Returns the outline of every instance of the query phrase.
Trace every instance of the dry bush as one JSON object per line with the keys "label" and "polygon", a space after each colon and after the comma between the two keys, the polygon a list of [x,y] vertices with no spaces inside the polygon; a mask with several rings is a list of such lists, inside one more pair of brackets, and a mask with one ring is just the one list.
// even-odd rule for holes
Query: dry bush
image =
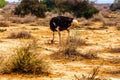
{"label": "dry bush", "polygon": [[118,24],[114,21],[110,21],[109,19],[107,19],[104,17],[102,12],[101,11],[98,15],[100,19],[103,23],[103,27],[108,26],[116,26]]}
{"label": "dry bush", "polygon": [[102,10],[101,13],[102,14],[104,18],[110,18],[110,17],[109,14],[110,16],[110,11],[106,10]]}
{"label": "dry bush", "polygon": [[100,21],[101,21],[100,17],[97,13],[96,16],[95,14],[91,20],[95,22]]}
{"label": "dry bush", "polygon": [[92,71],[87,77],[86,75],[82,75],[82,77],[79,77],[75,75],[75,80],[111,80],[103,77],[98,77],[98,75],[100,71],[100,69],[103,64],[104,63],[101,64],[95,68],[94,67]]}
{"label": "dry bush", "polygon": [[62,49],[59,51],[63,51],[61,52],[65,54],[65,55],[72,56],[78,56],[79,54],[79,53],[76,49],[80,46],[86,46],[87,44],[86,40],[83,39],[78,36],[80,35],[76,33],[78,32],[74,33],[73,34],[68,40],[66,40],[62,46]]}
{"label": "dry bush", "polygon": [[[55,52],[52,56],[51,54],[52,58],[54,58],[52,57],[62,59],[60,58],[64,59],[63,58],[73,59],[77,60],[75,59],[81,59],[82,58],[79,51],[77,51],[77,48],[82,46],[86,46],[87,44],[85,40],[80,38],[79,36],[73,33],[73,36],[69,37],[69,39],[65,40],[64,40],[59,49],[59,51]],[[58,55],[59,55],[59,56],[58,57]]]}
{"label": "dry bush", "polygon": [[110,47],[106,49],[109,51],[107,52],[115,53],[119,53],[120,51],[120,47]]}
{"label": "dry bush", "polygon": [[0,27],[9,27],[9,23],[5,22],[0,22]]}
{"label": "dry bush", "polygon": [[32,38],[32,36],[29,32],[25,31],[21,31],[16,33],[15,32],[11,33],[8,37],[9,38],[15,39],[18,38],[22,38],[27,39]]}
{"label": "dry bush", "polygon": [[98,59],[99,58],[97,54],[99,52],[97,52],[93,50],[90,50],[85,53],[80,53],[81,56],[86,59]]}
{"label": "dry bush", "polygon": [[39,28],[31,28],[31,30],[39,30]]}
{"label": "dry bush", "polygon": [[119,76],[120,72],[120,68],[119,70],[109,71],[106,73],[111,74],[118,74]]}
{"label": "dry bush", "polygon": [[4,32],[8,30],[6,29],[0,29],[0,32]]}
{"label": "dry bush", "polygon": [[120,30],[120,24],[117,24],[117,25],[116,29],[119,30]]}
{"label": "dry bush", "polygon": [[105,20],[107,21],[103,21],[103,26],[116,26],[118,24],[114,21]]}
{"label": "dry bush", "polygon": [[113,59],[108,59],[107,61],[113,64],[119,64],[120,62],[120,58],[111,58]]}
{"label": "dry bush", "polygon": [[85,20],[87,21],[83,21],[82,26],[89,26],[93,25],[93,22],[89,20]]}
{"label": "dry bush", "polygon": [[81,38],[77,35],[71,37],[70,38],[69,42],[65,42],[68,43],[72,43],[77,45],[75,46],[87,46],[88,44],[86,40]]}
{"label": "dry bush", "polygon": [[37,24],[35,25],[42,26],[49,26],[49,23],[50,19],[48,18],[44,19],[40,19],[35,22]]}
{"label": "dry bush", "polygon": [[16,16],[10,18],[10,22],[11,21],[14,23],[21,23],[21,24],[25,23],[29,23],[33,22],[37,20],[36,16],[28,15],[24,17],[16,17],[18,16],[14,17]]}
{"label": "dry bush", "polygon": [[36,51],[38,47],[37,41],[36,40],[32,40],[32,41],[25,43],[21,46],[20,47],[15,49],[15,53],[13,55],[9,56],[9,58],[4,61],[0,67],[0,73],[4,74],[9,73],[14,73],[12,72],[20,73],[35,74],[42,74],[44,73],[49,74],[49,65],[47,61],[48,60],[43,59],[40,55],[41,54],[36,52]]}

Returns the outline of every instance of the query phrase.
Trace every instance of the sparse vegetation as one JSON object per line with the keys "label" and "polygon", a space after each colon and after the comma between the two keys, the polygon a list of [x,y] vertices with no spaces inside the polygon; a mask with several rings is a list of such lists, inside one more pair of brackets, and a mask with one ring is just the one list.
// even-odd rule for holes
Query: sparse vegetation
{"label": "sparse vegetation", "polygon": [[[39,1],[48,1],[47,5],[42,2],[41,3],[40,5],[43,4],[43,6],[48,8],[48,12],[45,12],[45,16],[41,18],[37,18],[36,14],[43,11],[33,10],[34,9],[38,9],[37,5],[31,3],[32,9],[33,8],[31,12],[35,12],[35,14],[30,13],[25,15],[23,15],[25,11],[29,12],[28,8],[24,8],[25,10],[21,9],[19,12],[23,14],[18,16],[13,14],[14,11],[11,13],[12,10],[17,9],[13,7],[17,7],[20,3],[12,2],[14,3],[8,3],[8,5],[3,8],[0,8],[0,80],[31,80],[42,80],[46,79],[51,80],[61,79],[69,80],[73,79],[74,80],[111,80],[107,78],[109,78],[119,80],[120,69],[119,65],[120,65],[120,30],[120,12],[118,11],[112,11],[108,10],[109,5],[104,4],[90,4],[91,6],[96,5],[94,6],[100,10],[99,14],[97,14],[92,17],[91,14],[94,10],[88,9],[90,8],[84,9],[82,9],[86,4],[81,7],[77,4],[79,4],[81,0],[41,0]],[[68,37],[67,31],[65,31],[61,32],[61,45],[59,45],[59,39],[58,34],[59,33],[55,32],[55,43],[51,44],[51,39],[52,33],[49,28],[49,22],[52,17],[58,16],[59,15],[67,16],[69,17],[73,17],[77,19],[79,23],[79,27],[71,27],[70,32],[70,36],[68,39],[67,35]],[[102,68],[98,68],[99,64],[101,60],[105,60],[104,64]],[[36,0],[25,0],[27,5],[29,5],[28,1],[38,1]],[[91,17],[93,18],[87,20],[85,17]],[[35,38],[39,39],[34,41],[31,39]],[[55,1],[55,3],[51,3],[50,1]],[[90,14],[84,16],[83,14]],[[83,1],[90,1],[88,0],[82,0]],[[50,71],[51,75],[48,75]],[[74,8],[76,10],[71,10]],[[24,0],[19,0],[22,1]],[[37,6],[32,6],[35,5]],[[20,5],[19,8],[20,10]]]}
{"label": "sparse vegetation", "polygon": [[118,57],[119,58],[114,58],[107,60],[109,62],[113,64],[119,64],[120,62],[120,58]]}
{"label": "sparse vegetation", "polygon": [[38,45],[37,46],[37,41],[35,40],[31,41],[33,42],[27,43],[23,43],[25,44],[19,47],[20,48],[15,49],[15,54],[14,54],[10,56],[9,56],[8,60],[6,60],[5,64],[4,62],[0,69],[0,72],[3,74],[10,73],[14,72],[19,73],[36,74],[40,74],[47,73],[48,75],[49,71],[49,66],[47,62],[41,57],[40,58],[40,54],[35,52],[37,51],[36,50]]}
{"label": "sparse vegetation", "polygon": [[59,51],[54,53],[53,55],[52,53],[52,56],[58,58],[58,54],[59,55],[59,59],[61,59],[62,58],[63,59],[65,58],[68,59],[66,58],[70,59],[74,58],[72,59],[77,58],[79,59],[83,57],[82,55],[81,57],[81,52],[78,51],[77,48],[83,46],[87,46],[88,45],[86,41],[87,40],[85,40],[81,38],[76,34],[73,34],[71,37],[66,40],[62,41],[64,42],[62,43],[60,49],[59,47]]}
{"label": "sparse vegetation", "polygon": [[88,59],[98,59],[100,57],[97,56],[97,52],[93,51],[95,50],[91,50],[87,52],[83,54],[83,53],[80,54],[83,58]]}
{"label": "sparse vegetation", "polygon": [[11,17],[10,20],[12,23],[21,23],[21,24],[34,22],[34,21],[38,20],[36,18],[36,16],[31,15],[27,15],[24,17]]}
{"label": "sparse vegetation", "polygon": [[[85,40],[80,38],[77,34],[73,34],[73,36],[72,36],[67,40],[63,43],[62,48],[60,51],[64,54],[70,57],[71,56],[76,57],[74,56],[79,56],[80,55],[78,51],[77,50],[78,46],[83,46],[87,45],[86,41]],[[77,32],[76,31],[76,33],[77,33]]]}
{"label": "sparse vegetation", "polygon": [[6,22],[0,22],[0,27],[9,27],[9,24]]}
{"label": "sparse vegetation", "polygon": [[94,67],[92,71],[87,77],[86,75],[82,75],[82,77],[79,77],[75,75],[75,80],[109,80],[111,79],[107,79],[106,77],[106,79],[102,77],[98,77],[99,71],[100,73],[100,69],[102,65],[101,63],[100,65],[95,68]]}
{"label": "sparse vegetation", "polygon": [[120,24],[118,24],[116,28],[118,29],[116,30],[120,30]]}
{"label": "sparse vegetation", "polygon": [[19,32],[18,32],[14,33],[16,32],[10,33],[11,34],[7,37],[10,38],[14,39],[19,38],[23,38],[27,39],[32,38],[32,36],[29,32],[25,31],[21,31]]}
{"label": "sparse vegetation", "polygon": [[0,29],[0,32],[4,32],[8,30],[6,29]]}
{"label": "sparse vegetation", "polygon": [[120,51],[120,47],[119,46],[117,47],[111,47],[107,48],[107,51],[111,53],[119,53]]}

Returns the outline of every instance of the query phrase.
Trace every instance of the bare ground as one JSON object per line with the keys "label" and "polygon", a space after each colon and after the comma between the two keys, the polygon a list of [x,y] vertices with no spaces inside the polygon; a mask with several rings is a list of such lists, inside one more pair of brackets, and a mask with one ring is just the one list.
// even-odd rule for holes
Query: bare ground
{"label": "bare ground", "polygon": [[[82,77],[82,75],[88,76],[93,73],[91,71],[102,63],[98,76],[101,78],[103,78],[115,80],[120,80],[120,52],[111,52],[110,50],[113,48],[120,47],[120,31],[116,30],[114,26],[107,29],[99,30],[86,30],[85,28],[81,29],[72,29],[71,31],[71,35],[75,34],[79,35],[79,37],[85,40],[89,45],[81,46],[78,47],[77,50],[83,53],[89,53],[89,51],[96,53],[99,58],[100,59],[85,59],[81,57],[80,58],[76,57],[71,59],[61,58],[63,56],[56,55],[51,57],[52,54],[55,54],[55,52],[58,52],[60,47],[57,33],[56,33],[55,37],[55,42],[56,43],[52,44],[50,42],[52,38],[52,33],[49,28],[50,27],[40,26],[31,26],[28,24],[12,24],[12,22],[10,27],[0,27],[2,29],[7,29],[7,31],[3,32],[0,33],[0,57],[3,56],[8,56],[14,53],[14,49],[20,45],[23,42],[29,41],[29,39],[9,39],[7,38],[11,32],[15,32],[23,30],[25,30],[31,33],[34,37],[38,39],[39,44],[40,48],[42,48],[41,52],[45,57],[46,58],[47,57],[50,62],[51,68],[51,74],[49,75],[35,75],[19,74],[15,73],[11,74],[0,75],[0,80],[76,80],[75,77],[75,76]],[[63,43],[65,39],[66,41],[67,34],[66,30],[65,32],[64,30],[62,33]],[[33,29],[37,28],[36,29],[36,30]]]}

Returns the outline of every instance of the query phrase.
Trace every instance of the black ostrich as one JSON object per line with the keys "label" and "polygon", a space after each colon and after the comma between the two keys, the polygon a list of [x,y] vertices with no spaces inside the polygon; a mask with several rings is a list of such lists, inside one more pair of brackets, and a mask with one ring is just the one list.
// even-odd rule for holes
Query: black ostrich
{"label": "black ostrich", "polygon": [[50,21],[50,28],[53,32],[53,39],[52,37],[51,43],[54,43],[54,32],[57,31],[59,35],[59,42],[61,45],[61,36],[60,31],[67,30],[68,34],[68,38],[69,37],[70,31],[69,30],[70,26],[77,26],[78,25],[78,21],[73,18],[62,16],[56,16],[58,17],[53,17]]}

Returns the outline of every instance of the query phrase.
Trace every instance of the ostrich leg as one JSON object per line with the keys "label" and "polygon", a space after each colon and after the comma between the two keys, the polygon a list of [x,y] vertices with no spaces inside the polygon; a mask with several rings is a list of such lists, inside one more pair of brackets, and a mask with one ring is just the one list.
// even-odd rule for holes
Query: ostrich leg
{"label": "ostrich leg", "polygon": [[53,37],[51,41],[52,45],[54,42],[54,30],[53,32]]}
{"label": "ostrich leg", "polygon": [[61,46],[61,35],[60,30],[58,30],[59,39],[59,43]]}
{"label": "ostrich leg", "polygon": [[70,32],[68,28],[67,30],[68,34],[67,39],[69,43],[70,37]]}

